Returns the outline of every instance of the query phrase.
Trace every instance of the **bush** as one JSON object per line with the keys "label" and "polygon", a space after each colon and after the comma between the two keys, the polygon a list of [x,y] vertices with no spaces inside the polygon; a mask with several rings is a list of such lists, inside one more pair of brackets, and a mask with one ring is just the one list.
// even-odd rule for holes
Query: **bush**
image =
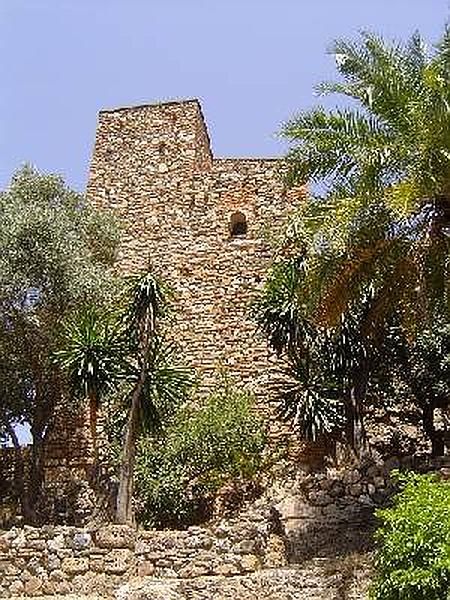
{"label": "bush", "polygon": [[255,414],[251,397],[245,393],[234,391],[227,387],[212,395],[200,408],[186,407],[178,411],[159,437],[143,437],[140,442],[137,461],[136,480],[138,495],[137,500],[140,520],[147,526],[163,527],[167,526],[176,527],[185,526],[196,522],[207,515],[214,495],[223,484],[234,479],[250,479],[260,470],[266,438],[261,418]]}
{"label": "bush", "polygon": [[372,596],[373,600],[450,600],[450,483],[438,480],[434,475],[407,474],[398,477],[401,488],[391,508],[378,511],[377,516],[383,521],[377,535],[380,546],[376,558],[376,564],[378,575],[373,587]]}

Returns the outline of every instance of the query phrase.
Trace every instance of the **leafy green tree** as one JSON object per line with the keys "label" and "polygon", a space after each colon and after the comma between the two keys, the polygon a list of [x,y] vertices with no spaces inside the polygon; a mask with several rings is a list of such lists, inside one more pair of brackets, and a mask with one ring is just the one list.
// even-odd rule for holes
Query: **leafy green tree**
{"label": "leafy green tree", "polygon": [[363,33],[359,41],[338,40],[331,48],[341,81],[319,85],[322,94],[339,93],[351,108],[327,110],[320,106],[301,113],[286,124],[282,132],[293,144],[287,156],[288,183],[310,182],[319,186],[323,196],[308,201],[291,225],[288,238],[290,248],[294,247],[307,263],[306,276],[299,291],[307,311],[317,323],[334,326],[339,323],[341,316],[370,293],[372,297],[371,309],[366,316],[366,329],[377,330],[393,311],[401,316],[404,327],[410,331],[437,307],[448,314],[450,281],[449,265],[450,223],[450,28],[446,29],[439,44],[431,54],[418,33],[405,44],[389,43],[370,33]]}
{"label": "leafy green tree", "polygon": [[401,490],[397,495],[391,508],[377,511],[382,523],[377,533],[379,546],[376,558],[377,576],[374,583],[371,596],[375,600],[445,600],[450,598],[450,482],[438,480],[434,475],[407,474],[400,477]]}
{"label": "leafy green tree", "polygon": [[24,481],[22,468],[16,468],[16,483],[19,490],[24,515],[27,520],[35,519],[42,486],[43,448],[52,425],[56,410],[71,401],[64,393],[64,380],[52,357],[58,345],[64,318],[81,305],[91,301],[99,305],[107,304],[114,292],[113,279],[107,268],[113,261],[118,238],[117,228],[113,220],[87,206],[83,197],[67,188],[60,176],[42,175],[30,167],[24,167],[14,176],[8,189],[0,194],[0,421],[16,448],[17,466],[24,462],[14,428],[18,423],[28,423],[31,431],[32,443],[29,477]]}
{"label": "leafy green tree", "polygon": [[262,467],[266,436],[261,418],[255,412],[252,398],[246,393],[236,391],[228,383],[198,405],[183,406],[174,412],[157,434],[142,436],[139,443],[136,466],[137,502],[140,509],[140,518],[147,526],[170,527],[187,526],[208,515],[212,499],[221,486],[231,481],[250,481]]}

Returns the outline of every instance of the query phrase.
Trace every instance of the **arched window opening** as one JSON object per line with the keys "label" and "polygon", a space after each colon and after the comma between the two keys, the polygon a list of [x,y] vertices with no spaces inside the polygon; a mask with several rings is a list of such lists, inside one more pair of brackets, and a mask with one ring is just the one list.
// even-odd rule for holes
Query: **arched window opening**
{"label": "arched window opening", "polygon": [[245,236],[247,233],[247,223],[246,218],[244,214],[240,212],[236,212],[232,214],[230,221],[230,232],[232,237]]}

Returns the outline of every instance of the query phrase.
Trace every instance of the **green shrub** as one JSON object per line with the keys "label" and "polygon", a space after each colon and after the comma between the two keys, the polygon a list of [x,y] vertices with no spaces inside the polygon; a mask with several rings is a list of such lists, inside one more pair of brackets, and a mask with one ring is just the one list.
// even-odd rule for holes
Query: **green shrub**
{"label": "green shrub", "polygon": [[380,546],[376,558],[377,575],[372,592],[372,598],[376,600],[450,600],[450,482],[441,481],[434,475],[407,474],[398,477],[401,488],[391,508],[378,511],[377,515],[383,521],[377,535]]}
{"label": "green shrub", "polygon": [[251,397],[246,393],[234,391],[227,387],[212,395],[201,407],[186,407],[178,411],[159,437],[143,437],[140,442],[137,461],[136,478],[138,494],[137,500],[140,520],[147,526],[169,526],[176,527],[188,525],[204,517],[217,490],[226,482],[237,479],[250,479],[260,470],[266,438],[261,418],[255,414]]}

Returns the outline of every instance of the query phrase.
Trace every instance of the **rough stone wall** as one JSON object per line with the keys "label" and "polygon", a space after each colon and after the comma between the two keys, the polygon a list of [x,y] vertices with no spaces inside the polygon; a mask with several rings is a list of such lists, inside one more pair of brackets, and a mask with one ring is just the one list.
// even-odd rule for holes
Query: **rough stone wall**
{"label": "rough stone wall", "polygon": [[121,586],[136,577],[148,577],[166,579],[190,579],[208,576],[231,577],[285,564],[284,547],[282,543],[276,543],[277,536],[271,532],[271,521],[262,510],[248,517],[244,516],[235,522],[220,523],[210,528],[192,527],[185,531],[137,531],[126,527],[112,525],[104,528],[82,529],[49,526],[39,529],[28,527],[0,532],[0,597],[49,595],[56,594],[96,594],[109,597]]}
{"label": "rough stone wall", "polygon": [[[270,361],[266,343],[255,335],[255,326],[247,314],[254,290],[260,286],[270,259],[266,233],[280,226],[292,206],[302,198],[303,189],[297,189],[285,194],[277,173],[278,161],[267,159],[217,159],[212,156],[199,102],[190,101],[103,111],[100,115],[87,193],[89,201],[103,209],[115,211],[125,226],[117,264],[123,272],[136,272],[151,262],[177,290],[177,316],[173,333],[188,364],[195,368],[205,387],[214,381],[218,371],[223,370],[254,390],[263,390]],[[234,237],[230,234],[230,219],[237,210],[246,216],[248,230],[246,235]]]}
{"label": "rough stone wall", "polygon": [[117,600],[255,600],[348,600],[368,600],[368,594],[372,572],[370,561],[367,557],[357,557],[335,561],[329,560],[314,560],[300,567],[264,570],[246,575],[225,578],[215,577],[207,577],[179,580],[168,580],[149,578],[129,583],[118,589],[116,596]]}
{"label": "rough stone wall", "polygon": [[31,596],[72,593],[129,599],[199,600],[232,598],[242,600],[258,597],[269,600],[279,600],[306,597],[316,600],[366,600],[371,573],[367,530],[373,522],[372,512],[377,503],[385,501],[390,488],[389,471],[401,463],[392,460],[388,463],[335,472],[310,475],[297,473],[294,478],[273,484],[261,498],[248,504],[239,514],[219,520],[206,527],[192,527],[184,531],[138,531],[121,526],[84,528],[47,526],[39,529],[29,527],[15,528],[0,534],[0,597]]}
{"label": "rough stone wall", "polygon": [[74,478],[86,479],[94,456],[92,441],[88,425],[89,421],[89,412],[87,406],[81,406],[78,411],[58,411],[55,417],[55,421],[45,442],[45,484],[49,485],[55,480],[60,482],[66,478]]}
{"label": "rough stone wall", "polygon": [[[5,447],[0,447],[0,528],[9,527],[14,520],[19,511],[18,506],[18,501],[14,487],[15,454],[13,448]],[[24,455],[28,456],[28,448],[23,448]]]}
{"label": "rough stone wall", "polygon": [[[301,565],[288,566],[285,546],[281,537],[272,531],[274,522],[262,511],[254,511],[238,520],[220,523],[210,528],[191,527],[186,531],[159,531],[139,532],[120,525],[94,529],[79,529],[68,527],[22,528],[0,533],[0,597],[65,596],[71,594],[120,599],[178,600],[229,599],[249,600],[258,597],[270,600],[291,599],[306,594],[313,600],[364,599],[370,572],[368,559],[364,558],[334,560],[314,559]],[[340,595],[342,588],[354,591],[354,595]]]}

